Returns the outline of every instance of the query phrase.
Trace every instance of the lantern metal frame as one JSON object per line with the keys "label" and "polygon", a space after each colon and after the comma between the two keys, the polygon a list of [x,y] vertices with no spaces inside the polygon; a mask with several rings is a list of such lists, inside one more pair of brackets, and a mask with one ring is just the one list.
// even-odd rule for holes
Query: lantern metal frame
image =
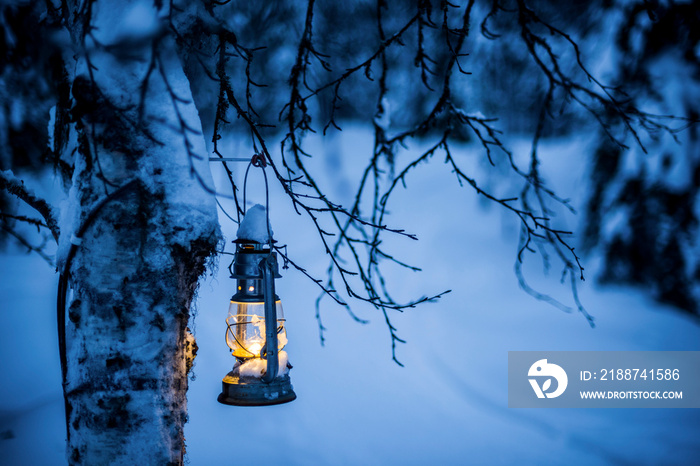
{"label": "lantern metal frame", "polygon": [[[268,244],[244,239],[236,239],[236,249],[233,262],[230,267],[231,277],[237,281],[237,293],[231,298],[231,302],[249,303],[264,301],[265,343],[258,355],[251,353],[251,358],[237,358],[238,364],[222,379],[222,391],[218,397],[218,401],[223,404],[239,406],[260,406],[281,404],[293,401],[296,397],[288,374],[279,375],[278,323],[276,305],[279,299],[275,292],[275,278],[280,278],[276,253],[273,249],[273,241],[269,221],[269,195],[267,179],[265,172],[265,159],[258,153],[250,161],[245,173],[243,195],[245,205],[248,172],[251,166],[261,167],[264,176],[266,197],[266,218],[268,233]],[[236,372],[241,362],[258,357],[266,360],[266,370],[262,377],[242,376]],[[227,323],[226,338],[231,330],[231,324]]]}
{"label": "lantern metal frame", "polygon": [[[260,354],[251,356],[266,359],[266,371],[261,378],[237,374],[235,367],[222,381],[222,391],[218,398],[219,403],[240,406],[260,406],[286,403],[297,399],[288,374],[279,375],[278,325],[276,303],[279,299],[275,292],[274,278],[280,278],[277,262],[276,253],[258,243],[236,240],[237,248],[234,259],[231,278],[236,279],[239,290],[230,300],[240,302],[259,302],[262,293],[264,305],[265,321],[265,343]],[[261,294],[259,287],[254,285],[255,293],[248,292],[251,280],[262,288]]]}

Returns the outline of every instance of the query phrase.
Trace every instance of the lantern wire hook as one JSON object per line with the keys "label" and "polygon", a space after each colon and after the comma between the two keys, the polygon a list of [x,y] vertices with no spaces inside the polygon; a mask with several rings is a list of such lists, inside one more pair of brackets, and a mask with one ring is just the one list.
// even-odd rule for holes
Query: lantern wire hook
{"label": "lantern wire hook", "polygon": [[260,167],[264,178],[265,186],[265,199],[266,225],[268,236],[268,240],[271,252],[273,249],[273,243],[272,234],[270,226],[270,219],[269,210],[270,206],[269,197],[269,187],[268,180],[265,169],[267,165],[267,162],[263,153],[255,153],[252,157],[246,169],[244,178],[243,195],[243,214],[245,215],[247,208],[246,197],[248,176],[251,166]]}

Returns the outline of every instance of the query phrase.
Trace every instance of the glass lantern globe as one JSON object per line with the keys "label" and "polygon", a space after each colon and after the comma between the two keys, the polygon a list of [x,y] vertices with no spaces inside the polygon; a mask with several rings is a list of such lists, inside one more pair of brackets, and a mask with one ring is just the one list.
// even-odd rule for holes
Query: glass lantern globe
{"label": "glass lantern globe", "polygon": [[[232,299],[230,303],[228,315],[226,319],[227,326],[226,335],[226,342],[233,356],[237,358],[259,358],[264,356],[265,340],[266,331],[264,301],[252,302],[241,301]],[[281,301],[277,298],[275,302],[277,321],[277,330],[278,350],[282,350],[287,344],[286,330],[284,326],[285,322]]]}

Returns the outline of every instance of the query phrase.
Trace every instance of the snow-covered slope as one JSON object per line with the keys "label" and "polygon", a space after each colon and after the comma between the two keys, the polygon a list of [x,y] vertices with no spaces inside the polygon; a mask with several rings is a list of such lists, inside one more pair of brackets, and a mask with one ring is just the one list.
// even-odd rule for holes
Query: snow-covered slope
{"label": "snow-covered slope", "polygon": [[[587,260],[588,281],[580,287],[581,298],[598,323],[592,330],[580,315],[563,313],[521,292],[513,272],[517,237],[516,225],[495,208],[484,208],[471,190],[459,187],[438,157],[409,180],[409,188],[392,202],[390,222],[419,235],[419,243],[402,239],[387,241],[386,247],[425,270],[418,274],[387,268],[388,279],[398,295],[406,298],[452,289],[439,303],[424,305],[393,316],[399,335],[409,341],[397,350],[404,369],[391,362],[390,337],[380,314],[368,307],[354,310],[372,323],[360,326],[327,299],[322,302],[322,317],[326,330],[326,347],[320,347],[314,305],[318,289],[299,273],[285,269],[276,286],[286,311],[292,383],[299,399],[289,404],[262,408],[242,408],[217,404],[222,378],[234,363],[224,341],[224,319],[235,281],[228,279],[228,257],[222,259],[218,272],[202,281],[194,326],[199,348],[189,395],[189,421],[185,433],[191,465],[228,464],[343,465],[402,464],[692,464],[700,455],[700,411],[685,409],[516,410],[507,408],[507,352],[514,350],[700,350],[700,327],[684,315],[652,302],[634,289],[596,287],[594,281],[595,259]],[[63,464],[63,420],[54,315],[55,274],[39,259],[12,253],[0,257],[1,316],[5,331],[1,350],[6,373],[0,388],[0,459],[8,465]],[[304,266],[321,277],[327,264],[306,220],[295,215],[286,199],[273,188],[271,195],[270,217],[276,238]],[[582,143],[569,141],[544,146],[544,168],[563,196],[575,196],[586,188]],[[364,130],[346,128],[336,140],[335,180],[322,180],[346,202],[348,193],[342,189],[355,177],[372,140]],[[568,288],[558,284],[558,270],[543,278],[537,259],[526,270],[532,283],[567,299]],[[233,240],[237,227],[221,215],[225,234]],[[264,203],[260,191],[249,191],[250,203]],[[314,166],[327,178],[323,160]],[[464,157],[476,157],[477,152],[464,151]]]}

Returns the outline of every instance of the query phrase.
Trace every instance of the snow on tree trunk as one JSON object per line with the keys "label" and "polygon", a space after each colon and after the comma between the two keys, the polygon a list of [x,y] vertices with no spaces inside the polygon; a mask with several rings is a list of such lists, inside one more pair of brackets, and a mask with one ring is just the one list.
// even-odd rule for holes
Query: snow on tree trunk
{"label": "snow on tree trunk", "polygon": [[[64,260],[74,234],[100,201],[133,179],[138,181],[104,204],[83,236],[70,270],[72,294],[67,313],[67,401],[69,435],[67,455],[70,464],[182,464],[185,447],[183,428],[186,421],[187,353],[197,349],[187,332],[190,305],[200,276],[219,239],[214,199],[202,186],[212,186],[198,115],[191,98],[189,85],[164,22],[168,11],[156,11],[152,2],[102,0],[95,2],[72,2],[69,23],[72,41],[88,50],[67,67],[74,66],[72,114],[77,132],[74,175],[63,219],[58,258]],[[65,149],[68,157],[74,147]]]}

